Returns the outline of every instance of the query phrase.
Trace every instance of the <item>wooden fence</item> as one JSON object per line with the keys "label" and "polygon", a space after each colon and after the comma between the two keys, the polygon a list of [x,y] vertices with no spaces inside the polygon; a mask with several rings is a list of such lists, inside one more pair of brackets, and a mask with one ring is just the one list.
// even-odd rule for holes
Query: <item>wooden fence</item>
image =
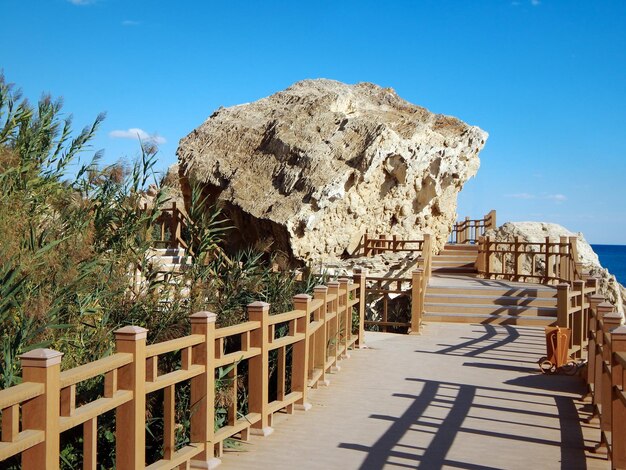
{"label": "wooden fence", "polygon": [[462,221],[456,223],[453,227],[450,235],[449,242],[461,244],[466,243],[476,243],[481,236],[483,236],[486,231],[492,229],[496,229],[496,210],[492,210],[481,219],[471,219],[467,217]]}
{"label": "wooden fence", "polygon": [[490,279],[494,278],[522,282],[537,282],[547,284],[557,284],[563,282],[571,282],[582,277],[582,265],[578,261],[576,237],[562,237],[558,240],[547,237],[544,242],[523,241],[520,237],[516,237],[514,241],[497,241],[488,236],[478,238],[478,254],[476,266],[478,273],[485,278]]}
{"label": "wooden fence", "polygon": [[[365,320],[364,324],[368,326],[377,326],[381,331],[386,332],[390,329],[406,328],[408,333],[416,334],[420,332],[422,315],[424,310],[425,293],[431,273],[432,253],[432,237],[427,233],[421,243],[421,250],[422,256],[417,257],[417,268],[412,272],[411,277],[365,276],[365,294],[368,299],[372,297],[381,297],[383,307],[379,320],[371,318]],[[389,321],[389,307],[390,295],[410,297],[410,316],[409,321]]]}
{"label": "wooden fence", "polygon": [[584,353],[588,345],[589,313],[589,296],[596,294],[598,287],[598,278],[577,279],[571,283],[561,283],[557,285],[557,326],[569,328],[571,332],[568,348],[568,355],[573,358],[579,359],[584,357]]}
{"label": "wooden fence", "polygon": [[[20,453],[23,470],[59,469],[60,433],[78,426],[83,426],[83,469],[97,469],[97,424],[99,415],[115,410],[116,469],[170,469],[180,467],[214,468],[218,464],[224,440],[237,434],[245,441],[250,433],[268,435],[272,430],[272,415],[281,410],[308,409],[307,389],[327,382],[327,374],[337,369],[338,361],[348,356],[348,349],[363,345],[365,273],[358,273],[353,280],[343,279],[315,288],[313,298],[304,294],[294,296],[294,310],[270,316],[268,303],[256,302],[248,306],[249,321],[229,327],[215,329],[216,314],[201,312],[191,315],[191,334],[185,337],[146,346],[147,330],[132,325],[115,331],[116,354],[66,371],[61,371],[62,352],[45,349],[33,350],[21,356],[23,383],[0,392],[0,408],[2,412],[0,462]],[[237,414],[236,380],[233,381],[226,425],[215,431],[215,373],[218,368],[230,368],[230,376],[236,378],[238,363],[248,360],[248,414],[240,418]],[[162,458],[146,467],[145,443],[146,395],[159,390],[164,390],[164,437]],[[175,449],[175,385],[187,381],[191,382],[191,400],[190,444]],[[76,387],[78,383],[104,375],[104,395],[94,401],[76,407]],[[276,400],[269,402],[269,353],[277,350],[278,391]],[[160,374],[159,356],[180,351],[180,369]],[[226,352],[225,343],[231,337],[238,348]],[[287,347],[292,348],[289,368]]]}
{"label": "wooden fence", "polygon": [[400,239],[397,235],[388,235],[382,234],[372,237],[366,232],[363,238],[363,256],[377,255],[386,252],[391,252],[395,253],[402,252],[406,252],[420,254],[423,250],[424,239],[404,240]]}
{"label": "wooden fence", "polygon": [[[189,251],[191,248],[183,237],[183,233],[189,230],[191,222],[185,213],[177,205],[176,201],[173,201],[170,207],[164,207],[160,209],[160,213],[155,222],[155,230],[152,241],[155,245],[170,248],[183,248]],[[145,204],[143,210],[147,212],[149,207]]]}
{"label": "wooden fence", "polygon": [[606,447],[607,457],[613,469],[626,469],[626,326],[622,326],[622,315],[614,310],[614,306],[605,301],[603,296],[598,294],[588,295],[588,340],[587,371],[585,377],[592,398],[593,416],[599,417],[600,427],[600,443],[598,448]]}

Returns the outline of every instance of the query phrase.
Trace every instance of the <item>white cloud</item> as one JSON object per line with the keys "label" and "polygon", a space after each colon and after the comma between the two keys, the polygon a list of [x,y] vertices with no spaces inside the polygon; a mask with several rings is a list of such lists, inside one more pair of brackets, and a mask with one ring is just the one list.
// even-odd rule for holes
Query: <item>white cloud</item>
{"label": "white cloud", "polygon": [[529,193],[514,193],[512,194],[506,194],[505,197],[509,198],[527,200],[535,199],[546,200],[550,200],[559,203],[566,201],[568,199],[565,195],[558,193],[554,194],[550,194],[544,193],[540,195],[537,195]]}
{"label": "white cloud", "polygon": [[139,139],[145,142],[148,142],[156,144],[164,144],[167,142],[165,138],[157,134],[150,134],[142,129],[138,128],[130,128],[127,130],[114,130],[109,133],[109,137],[113,138],[132,139]]}
{"label": "white cloud", "polygon": [[545,199],[554,200],[552,201],[559,202],[563,202],[567,200],[567,198],[565,195],[561,194],[549,194],[545,196]]}
{"label": "white cloud", "polygon": [[541,1],[539,0],[531,0],[531,4],[534,6],[539,6],[541,3]]}
{"label": "white cloud", "polygon": [[75,5],[86,5],[95,3],[96,0],[67,0],[71,3]]}
{"label": "white cloud", "polygon": [[125,20],[120,23],[124,26],[137,26],[141,24],[139,21],[131,20]]}

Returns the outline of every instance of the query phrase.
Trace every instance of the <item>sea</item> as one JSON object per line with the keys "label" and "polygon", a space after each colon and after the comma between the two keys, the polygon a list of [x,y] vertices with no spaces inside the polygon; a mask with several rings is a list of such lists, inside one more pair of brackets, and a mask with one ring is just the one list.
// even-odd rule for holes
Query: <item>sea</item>
{"label": "sea", "polygon": [[615,275],[617,281],[623,285],[626,285],[626,245],[597,245],[591,245],[593,249],[598,256],[601,264],[604,268],[608,269],[611,274]]}

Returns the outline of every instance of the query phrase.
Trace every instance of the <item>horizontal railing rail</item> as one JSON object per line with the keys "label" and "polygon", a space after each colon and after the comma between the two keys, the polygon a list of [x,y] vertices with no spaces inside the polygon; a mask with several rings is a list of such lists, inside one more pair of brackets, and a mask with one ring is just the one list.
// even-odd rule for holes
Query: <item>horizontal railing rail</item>
{"label": "horizontal railing rail", "polygon": [[[350,349],[362,347],[364,339],[365,271],[315,288],[313,297],[303,294],[293,297],[293,310],[270,316],[268,303],[255,302],[247,306],[249,322],[221,328],[215,328],[216,315],[202,311],[191,316],[190,335],[146,346],[147,330],[132,325],[115,331],[116,354],[61,372],[62,353],[52,350],[33,350],[21,356],[23,383],[0,391],[1,427],[0,462],[20,454],[22,469],[59,469],[60,434],[80,425],[83,431],[83,469],[98,469],[98,418],[105,413],[115,411],[116,468],[126,469],[188,467],[212,468],[219,463],[224,441],[237,435],[245,441],[250,433],[266,435],[272,432],[273,414],[282,410],[309,409],[308,389],[328,382],[328,374],[338,371],[338,362],[348,357]],[[163,457],[146,467],[146,394],[163,390]],[[190,380],[190,405],[192,409],[188,444],[176,448],[175,386]],[[229,376],[226,420],[220,428],[215,428],[216,398],[216,371],[221,368]],[[87,403],[77,404],[77,386],[82,382],[104,376],[104,390],[101,397]],[[237,390],[240,362],[248,360],[247,415],[239,415]],[[274,399],[270,402],[269,363],[272,350],[277,354],[277,388]],[[158,367],[162,356],[169,354],[179,354],[181,366],[167,372]]]}
{"label": "horizontal railing rail", "polygon": [[397,235],[390,235],[380,234],[372,236],[366,231],[363,238],[362,250],[363,256],[373,256],[387,252],[397,253],[404,252],[418,254],[422,253],[424,241],[423,239],[410,239],[406,240],[402,239]]}

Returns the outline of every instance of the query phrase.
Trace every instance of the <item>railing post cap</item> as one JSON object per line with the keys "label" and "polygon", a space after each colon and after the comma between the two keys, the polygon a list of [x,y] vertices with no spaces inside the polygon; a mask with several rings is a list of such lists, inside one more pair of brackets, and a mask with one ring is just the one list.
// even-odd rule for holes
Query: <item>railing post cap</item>
{"label": "railing post cap", "polygon": [[195,324],[215,323],[217,316],[215,313],[207,311],[200,311],[190,315],[190,320],[192,324],[197,323]]}
{"label": "railing post cap", "polygon": [[626,325],[621,325],[611,330],[611,334],[614,336],[622,336],[625,338],[620,338],[620,340],[625,339],[626,339]]}
{"label": "railing post cap", "polygon": [[593,303],[597,303],[598,305],[603,302],[604,302],[604,298],[605,299],[603,295],[598,293],[593,293],[588,296],[590,302]]}
{"label": "railing post cap", "polygon": [[302,293],[300,294],[294,295],[293,299],[295,300],[302,301],[309,301],[311,300],[311,296],[307,294]]}
{"label": "railing post cap", "polygon": [[600,310],[609,312],[613,310],[614,306],[610,303],[606,301],[602,302],[596,307]]}
{"label": "railing post cap", "polygon": [[260,310],[269,310],[270,304],[267,303],[262,301],[256,301],[247,305],[248,310],[249,309]]}
{"label": "railing post cap", "polygon": [[44,348],[40,348],[29,351],[19,356],[22,367],[31,367],[46,368],[55,365],[60,364],[62,357],[64,354],[56,350]]}
{"label": "railing post cap", "polygon": [[557,285],[557,289],[560,290],[568,289],[570,286],[570,284],[568,283],[560,283]]}
{"label": "railing post cap", "polygon": [[614,311],[610,311],[612,312],[606,313],[603,317],[603,321],[605,321],[608,323],[617,323],[621,324],[622,318],[622,317],[621,313]]}
{"label": "railing post cap", "polygon": [[339,286],[339,282],[337,281],[329,281],[327,284],[328,287],[331,288],[338,288]]}
{"label": "railing post cap", "polygon": [[368,269],[363,267],[356,267],[353,269],[353,273],[356,275],[366,276],[368,273]]}
{"label": "railing post cap", "polygon": [[114,332],[116,340],[118,339],[131,340],[138,341],[136,340],[146,339],[148,330],[142,327],[132,325],[128,325],[119,329]]}
{"label": "railing post cap", "polygon": [[342,278],[344,277],[340,278],[339,277],[338,282],[341,284],[345,284],[350,282],[351,281],[347,278]]}
{"label": "railing post cap", "polygon": [[319,285],[314,287],[314,292],[318,292],[322,293],[323,292],[325,293],[328,289],[328,287],[324,285]]}

